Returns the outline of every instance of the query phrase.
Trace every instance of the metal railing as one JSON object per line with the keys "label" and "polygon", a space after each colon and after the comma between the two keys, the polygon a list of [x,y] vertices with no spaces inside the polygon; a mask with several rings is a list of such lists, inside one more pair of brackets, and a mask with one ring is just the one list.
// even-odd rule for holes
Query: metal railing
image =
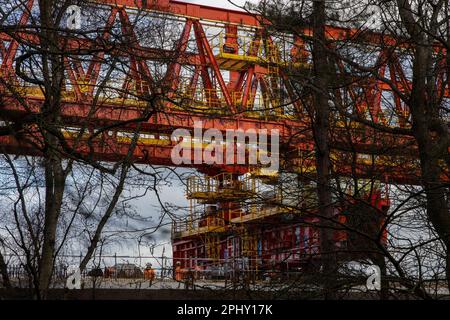
{"label": "metal railing", "polygon": [[209,196],[220,197],[220,195],[234,196],[232,195],[241,196],[245,194],[251,195],[255,193],[257,186],[257,182],[252,176],[247,176],[243,178],[237,179],[230,173],[222,173],[215,176],[206,176],[202,177],[196,176],[192,176],[187,179],[187,196],[193,198],[200,197],[200,198]]}

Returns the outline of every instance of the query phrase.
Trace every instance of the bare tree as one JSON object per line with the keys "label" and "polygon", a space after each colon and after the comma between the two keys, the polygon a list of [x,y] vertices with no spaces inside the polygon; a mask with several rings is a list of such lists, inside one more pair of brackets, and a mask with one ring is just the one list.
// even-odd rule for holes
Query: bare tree
{"label": "bare tree", "polygon": [[[167,65],[176,58],[177,52],[162,56],[153,65],[155,77],[151,75],[150,68],[144,61],[146,46],[163,42],[172,45],[178,41],[176,28],[142,10],[130,11],[112,6],[99,6],[86,1],[5,1],[0,4],[2,11],[2,23],[0,30],[9,43],[8,50],[2,50],[2,67],[0,80],[2,125],[0,130],[7,147],[3,148],[5,161],[14,178],[15,190],[13,230],[4,227],[19,251],[26,256],[24,261],[37,298],[45,298],[51,282],[58,253],[64,248],[69,235],[73,236],[74,221],[86,221],[85,231],[89,231],[87,250],[79,268],[85,269],[100,242],[104,230],[111,217],[120,212],[121,197],[131,168],[135,168],[136,154],[142,145],[141,126],[161,107],[162,101],[171,89],[162,75]],[[84,13],[82,23],[79,29],[68,29],[70,13],[67,9],[74,4]],[[20,153],[40,156],[22,161],[27,168],[24,173],[17,166],[17,160],[11,158],[8,153]],[[92,202],[92,182],[99,179],[112,181],[93,185],[100,187],[96,202]],[[120,116],[120,111],[131,104],[137,105],[132,116]],[[86,186],[79,186],[77,197],[73,198],[71,184],[83,179]],[[101,119],[102,115],[114,109],[118,117]],[[149,173],[153,188],[158,179],[155,174]],[[32,193],[38,193],[32,203],[27,202]],[[77,204],[70,210],[67,200]],[[90,167],[86,174],[80,165]],[[99,160],[112,160],[111,165]],[[144,26],[143,20],[152,21]],[[141,158],[141,162],[149,161]]]}
{"label": "bare tree", "polygon": [[[310,102],[320,89],[330,109],[329,117],[337,119],[324,131],[333,156],[328,172],[336,179],[336,189],[332,193],[336,204],[350,206],[347,212],[347,223],[342,224],[332,215],[320,215],[325,219],[333,218],[331,224],[318,227],[344,229],[348,236],[363,245],[359,249],[375,260],[382,268],[383,279],[389,274],[398,276],[409,291],[422,298],[429,297],[423,276],[427,274],[428,280],[442,275],[437,266],[442,266],[441,252],[428,250],[433,243],[439,248],[445,248],[445,220],[448,216],[448,141],[446,89],[448,82],[444,61],[446,57],[442,50],[447,44],[446,27],[448,18],[442,1],[435,7],[428,2],[409,4],[404,2],[379,4],[370,2],[359,4],[349,2],[321,4],[317,2],[299,1],[288,3],[281,1],[265,1],[255,10],[271,22],[269,30],[293,33],[300,40],[291,42],[311,57],[312,69],[295,67],[285,71],[303,105],[312,107],[308,115],[314,123],[317,104]],[[396,204],[384,218],[383,228],[375,233],[364,228],[372,211],[381,211],[367,201],[373,192],[362,192],[361,183],[369,186],[384,180],[389,175],[399,182],[386,181],[400,190],[389,195]],[[307,30],[315,30],[317,18],[324,16],[329,27],[345,28],[351,32],[336,37],[332,31],[321,37],[310,37]],[[351,190],[342,189],[342,174],[333,169],[350,166],[346,174],[354,181]],[[325,87],[314,85],[318,81],[317,68],[323,68],[323,75],[328,74],[328,83]],[[371,138],[365,140],[372,144],[372,150],[361,151],[360,135],[365,133]],[[402,236],[390,232],[389,224],[396,227],[402,226]],[[423,203],[427,209],[426,213],[433,227],[423,221]],[[410,182],[423,186],[424,190],[404,187]],[[425,238],[417,236],[418,225],[429,235]],[[323,43],[320,57],[314,54],[318,42]],[[387,246],[381,240],[383,229],[389,236]],[[426,131],[421,134],[422,144],[418,139],[417,125]],[[423,117],[414,116],[412,102]],[[312,126],[316,145],[318,131]],[[363,172],[372,182],[361,180]],[[414,160],[420,154],[420,169]],[[320,167],[317,166],[317,180],[320,181]],[[347,254],[359,248],[345,248]],[[418,153],[411,148],[416,140]],[[422,62],[417,60],[421,51]],[[436,266],[428,265],[432,259]],[[370,241],[365,246],[363,239]],[[379,212],[379,218],[386,213]]]}

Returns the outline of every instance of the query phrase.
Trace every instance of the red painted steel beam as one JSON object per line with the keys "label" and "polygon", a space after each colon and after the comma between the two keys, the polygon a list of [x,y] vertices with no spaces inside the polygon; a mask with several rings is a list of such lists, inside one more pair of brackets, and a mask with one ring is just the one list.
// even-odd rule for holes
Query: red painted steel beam
{"label": "red painted steel beam", "polygon": [[[184,127],[192,130],[194,120],[203,121],[206,128],[216,128],[220,130],[241,128],[246,129],[264,128],[281,130],[282,137],[289,137],[298,131],[306,129],[308,124],[301,124],[297,121],[283,120],[273,122],[247,118],[236,118],[229,116],[222,116],[214,120],[208,115],[191,114],[186,112],[174,111],[168,107],[167,111],[159,113],[153,116],[148,123],[143,123],[143,130],[156,130],[168,132],[180,127]],[[77,97],[79,102],[65,103],[63,107],[63,116],[67,124],[69,120],[76,124],[81,125],[86,122],[92,122],[92,126],[98,126],[102,123],[124,121],[140,117],[140,109],[127,102],[121,105],[110,104],[99,107],[94,117],[88,120],[92,106],[88,103],[83,103],[81,91],[77,90]],[[233,104],[226,84],[221,76],[220,71],[205,34],[199,21],[194,21],[195,32],[200,54],[190,56],[199,67],[195,69],[201,71],[205,87],[210,90],[214,89],[207,69],[212,67],[226,100],[226,105],[233,109]],[[136,73],[142,73],[150,80],[151,74],[142,59],[159,60],[176,52],[150,48],[144,48],[138,46],[131,48],[134,68],[133,80],[139,81],[140,77]],[[75,71],[68,67],[69,76],[76,90],[78,80],[82,77],[89,78],[92,91],[102,63],[93,58],[89,66],[88,71],[84,71],[80,65],[75,65]],[[108,40],[108,30],[117,13],[120,13],[124,33],[133,37],[133,31],[123,6],[113,7],[102,40]],[[362,136],[374,131],[365,129],[361,136],[356,135],[348,144],[358,144],[359,151],[386,147],[380,144],[387,140],[381,139],[375,141],[366,141]],[[372,80],[367,86],[370,98],[376,105],[371,107],[375,109],[379,108],[379,90],[392,90],[389,86],[379,81]],[[328,31],[329,37],[343,39],[352,38],[356,39],[360,35],[349,29],[329,27]],[[89,50],[98,48],[99,43],[89,40],[69,39],[68,48]],[[402,81],[398,84],[401,90],[408,89],[410,85],[406,79],[399,63],[394,61],[394,69]],[[4,108],[3,113],[24,114],[24,110],[17,106],[13,99]],[[15,57],[13,41],[7,49],[2,47],[3,61],[10,61]],[[187,5],[188,11],[200,14],[210,12],[211,8],[197,5]],[[23,40],[38,44],[38,38],[33,34],[17,33],[18,37],[23,36]],[[43,102],[39,99],[28,99],[31,106],[32,112],[39,113],[39,105]],[[256,72],[257,79],[267,95],[271,95],[260,73]],[[248,90],[251,86],[253,100],[256,88],[248,79],[247,89],[245,93],[248,97]],[[129,56],[130,47],[124,47],[117,50]],[[167,12],[174,13],[168,9],[169,2],[165,1],[163,7]],[[408,138],[402,138],[395,142],[401,146]],[[235,11],[217,9],[233,16]],[[195,72],[192,81],[196,84],[199,73]],[[122,5],[128,1],[115,1],[114,3]],[[368,102],[356,105],[359,107],[368,106]],[[3,39],[10,38],[4,34],[0,34]],[[222,19],[221,15],[215,15],[215,18]],[[335,141],[344,145],[346,141]],[[198,17],[202,19],[210,19],[204,16]],[[220,20],[226,24],[230,20]],[[390,76],[396,78],[392,71]],[[354,93],[354,101],[358,99]],[[308,35],[308,29],[304,34]],[[187,30],[183,37],[187,36]],[[197,17],[193,16],[184,15],[188,17]]]}
{"label": "red painted steel beam", "polygon": [[[180,16],[213,21],[228,24],[233,24],[251,27],[262,28],[271,22],[258,15],[244,11],[214,7],[202,4],[197,4],[189,3],[173,0],[158,0],[155,5],[151,0],[145,1],[148,6],[143,6],[142,0],[95,0],[96,2],[116,6],[124,6],[129,8],[146,9],[157,11]],[[394,37],[369,30],[364,30],[357,28],[351,28],[332,26],[326,26],[326,37],[331,40],[353,40],[375,45],[391,46],[395,46],[404,48],[408,47],[408,41],[406,38]],[[303,30],[299,30],[299,34],[302,34],[308,37],[312,37],[312,29],[308,28],[304,28]],[[442,50],[442,45],[435,43],[436,50]]]}
{"label": "red painted steel beam", "polygon": [[236,109],[232,100],[226,84],[223,78],[216,60],[214,56],[211,48],[209,44],[205,33],[202,26],[198,21],[194,21],[194,28],[196,28],[196,35],[198,39],[197,40],[202,42],[202,46],[205,51],[205,56],[209,58],[211,65],[222,92],[225,99],[226,105],[230,108],[232,113],[236,113]]}
{"label": "red painted steel beam", "polygon": [[141,0],[98,0],[95,2],[113,5],[125,6],[130,8],[149,9],[181,16],[207,20],[256,27],[260,26],[259,18],[256,16],[247,12],[235,10],[219,8],[200,4],[195,4],[177,1],[159,1],[154,6],[151,0],[147,1],[148,5],[143,7]]}
{"label": "red painted steel beam", "polygon": [[[417,168],[413,166],[407,167],[404,165],[400,167],[379,165],[375,166],[359,164],[354,166],[345,161],[339,161],[334,163],[335,174],[346,176],[352,176],[356,173],[361,178],[373,178],[380,174],[379,179],[390,182],[410,184],[416,184],[420,183],[420,174]],[[74,151],[93,161],[110,161],[114,162],[123,160],[127,155],[130,149],[130,143],[124,142],[118,142],[114,137],[110,137],[100,140],[94,140],[88,145],[77,140],[78,147],[74,147]],[[132,160],[137,163],[144,164],[171,166],[175,166],[171,159],[171,153],[174,143],[166,146],[152,145],[138,143],[132,155]],[[0,136],[0,145],[3,152],[20,155],[41,156],[42,152],[33,144],[28,142],[23,138],[19,141],[13,137],[9,136]],[[178,167],[187,167],[196,168],[204,171],[208,170],[225,171],[241,174],[248,172],[250,166],[237,164],[229,165],[215,165],[195,164],[192,158],[190,164],[175,165]],[[69,138],[65,139],[69,146],[74,146],[75,141]],[[68,158],[72,155],[62,152],[63,156]],[[33,141],[39,141],[39,137],[33,136]],[[315,161],[309,160],[311,166]]]}
{"label": "red painted steel beam", "polygon": [[182,64],[180,63],[179,58],[180,56],[184,55],[187,48],[188,43],[190,34],[192,27],[192,20],[188,19],[186,22],[182,33],[177,45],[177,50],[176,48],[177,55],[175,58],[175,60],[170,63],[163,83],[172,89],[171,90],[168,97],[172,97],[177,88],[179,84],[180,73]]}
{"label": "red painted steel beam", "polygon": [[[87,55],[93,52],[98,52],[100,47],[103,52],[107,52],[112,55],[119,57],[129,56],[129,45],[120,43],[108,44],[108,42],[104,43],[100,43],[97,41],[89,39],[85,39],[67,38],[65,42],[65,50],[72,51],[78,55],[85,51]],[[135,48],[134,54],[145,60],[164,61],[168,61],[168,60],[178,56],[179,63],[189,65],[199,65],[200,63],[199,55],[197,54],[187,52],[179,57],[175,50],[168,50],[156,48],[144,47],[139,48]],[[36,45],[39,45],[39,40],[36,35],[28,33],[19,32],[14,34],[25,43]],[[0,41],[4,41],[8,42],[12,40],[10,36],[4,33],[0,33]],[[15,57],[13,55],[11,62]]]}
{"label": "red painted steel beam", "polygon": [[[299,121],[286,119],[274,121],[252,118],[238,118],[230,116],[212,117],[207,114],[197,114],[176,110],[168,110],[161,112],[157,112],[151,116],[147,122],[140,122],[140,132],[145,133],[160,133],[171,134],[176,128],[183,128],[193,131],[195,122],[201,121],[205,130],[213,128],[224,132],[228,129],[250,129],[259,130],[263,129],[279,131],[281,143],[288,143],[295,149],[302,149],[304,144],[313,145],[313,140],[309,131],[310,125]],[[334,128],[332,138],[334,147],[339,149],[364,153],[395,155],[400,154],[411,154],[417,157],[417,152],[414,139],[406,136],[400,137],[388,134],[384,134],[368,127],[352,128],[351,140],[346,139],[349,133],[347,128]],[[67,126],[75,126],[82,127],[87,125],[98,128],[103,126],[139,118],[141,117],[142,108],[128,105],[100,104],[95,107],[96,111],[93,115],[91,103],[65,102],[61,109],[62,123]],[[12,99],[4,98],[4,106],[0,111],[2,119],[19,120],[30,114],[38,114],[42,100],[38,99],[28,99],[28,111]],[[120,127],[120,130],[133,131],[137,124],[129,124]]]}
{"label": "red painted steel beam", "polygon": [[[74,148],[74,153],[76,152],[90,160],[95,161],[101,161],[114,162],[121,161],[127,156],[130,149],[130,143],[124,142],[119,142],[111,137],[106,140],[94,140],[89,144],[77,142],[79,146]],[[188,167],[195,168],[199,170],[207,170],[209,165],[201,164],[195,164],[193,158],[190,164],[186,164],[174,165],[171,159],[171,152],[174,145],[161,146],[138,143],[132,154],[132,159],[135,163],[176,167]],[[26,156],[42,156],[42,151],[34,144],[27,141],[25,136],[19,141],[13,137],[9,136],[0,136],[0,150],[4,153],[8,153]],[[209,166],[209,169],[215,168],[216,170],[220,170],[242,174],[246,173],[249,169],[248,165],[233,164],[232,165]],[[74,146],[75,141],[69,138],[65,139],[70,148]],[[71,155],[61,151],[66,158],[70,158]],[[32,141],[37,141],[34,136]]]}

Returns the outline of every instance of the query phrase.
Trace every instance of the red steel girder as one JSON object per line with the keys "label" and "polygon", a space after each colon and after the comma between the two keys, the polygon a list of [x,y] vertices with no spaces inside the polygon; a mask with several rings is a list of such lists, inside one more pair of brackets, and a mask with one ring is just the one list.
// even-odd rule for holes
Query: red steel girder
{"label": "red steel girder", "polygon": [[[212,117],[207,114],[196,114],[189,112],[177,110],[167,110],[153,113],[148,121],[139,123],[140,131],[144,133],[169,133],[178,128],[185,128],[192,132],[196,122],[202,122],[204,130],[214,128],[223,132],[229,129],[252,129],[257,131],[266,129],[269,133],[273,130],[278,130],[281,143],[287,143],[293,147],[302,149],[304,144],[313,144],[313,140],[308,129],[310,124],[288,119],[270,121],[263,119],[230,116]],[[413,137],[393,135],[382,133],[368,127],[361,127],[352,129],[350,138],[348,128],[343,127],[334,128],[332,138],[334,148],[346,150],[354,150],[361,153],[388,154],[408,154],[417,155]],[[74,102],[65,102],[62,106],[61,111],[62,123],[67,126],[75,126],[82,127],[88,125],[95,128],[122,122],[127,123],[120,126],[121,130],[132,131],[136,128],[136,124],[130,121],[142,117],[142,107],[126,105],[101,103],[94,107],[96,112],[92,113],[92,105],[88,102],[84,103]],[[11,98],[3,98],[4,106],[0,111],[1,118],[16,121],[23,119],[28,115],[33,114],[38,115],[42,101],[36,98],[28,100],[27,108],[23,107]]]}
{"label": "red steel girder", "polygon": [[[373,178],[380,174],[379,179],[391,182],[410,184],[416,184],[420,183],[420,176],[418,168],[413,165],[406,168],[404,164],[400,166],[368,165],[359,164],[357,165],[350,164],[346,161],[340,161],[334,164],[335,174],[346,176],[354,176],[355,172],[361,178]],[[74,153],[61,153],[67,157],[73,157],[75,152],[85,157],[86,161],[121,161],[127,156],[130,150],[131,142],[118,142],[116,137],[109,137],[105,135],[100,139],[94,140],[89,143],[80,143],[80,140],[69,138],[64,139],[69,147],[73,149]],[[132,160],[137,163],[155,165],[174,166],[171,158],[171,154],[174,142],[168,145],[153,145],[138,143],[132,153]],[[19,155],[41,156],[42,152],[38,147],[41,141],[38,134],[33,133],[33,137],[28,140],[22,137],[20,141],[10,136],[0,136],[0,145],[3,152],[11,153]],[[190,167],[202,170],[215,170],[232,172],[236,174],[242,174],[248,172],[250,168],[248,165],[241,165],[237,164],[227,165],[212,165],[198,164],[192,159],[190,163],[181,164],[176,166],[185,167]],[[310,165],[314,163],[314,159],[310,159]],[[443,177],[443,180],[448,180],[448,177]]]}
{"label": "red steel girder", "polygon": [[152,1],[147,1],[148,5],[146,7],[142,5],[142,0],[97,0],[98,3],[102,3],[112,5],[126,6],[130,8],[145,8],[168,13],[185,17],[208,20],[247,26],[260,27],[260,22],[258,17],[245,11],[241,11],[219,8],[211,6],[175,1],[160,0],[155,3]]}
{"label": "red steel girder", "polygon": [[[165,79],[173,79],[172,89],[179,80],[179,71],[182,64],[188,63],[197,65],[191,80],[191,88],[196,88],[198,77],[201,76],[205,87],[213,97],[217,99],[217,91],[209,75],[208,67],[212,69],[225,99],[226,105],[233,113],[237,111],[230,94],[230,83],[236,80],[236,75],[228,85],[224,80],[200,21],[214,20],[224,23],[225,30],[232,30],[229,24],[260,27],[258,17],[245,13],[171,1],[160,2],[161,6],[152,9],[183,16],[187,21],[178,46],[174,52],[155,48],[143,48],[138,44],[124,6],[140,5],[140,1],[102,1],[117,4],[112,6],[105,30],[101,37],[103,42],[109,39],[109,31],[116,16],[119,12],[122,30],[136,45],[131,48],[118,46],[111,54],[131,55],[131,73],[123,85],[128,86],[127,80],[139,82],[143,80],[151,83],[152,76],[144,60],[160,60],[175,55],[179,59],[171,64]],[[88,70],[84,70],[80,63],[74,60],[67,59],[66,63],[68,75],[76,93],[76,101],[66,102],[63,108],[63,118],[81,125],[85,121],[91,121],[94,126],[102,122],[114,122],[128,120],[140,117],[139,109],[125,100],[122,105],[112,104],[99,106],[93,118],[88,118],[93,106],[84,100],[83,93],[78,84],[82,80],[89,82],[89,93],[92,95],[99,74],[104,52],[100,51],[90,62]],[[257,128],[278,128],[284,137],[288,137],[298,130],[304,129],[305,125],[293,120],[271,121],[241,117],[222,116],[214,120],[209,116],[171,110],[167,105],[167,110],[157,114],[142,126],[151,130],[155,129],[168,131],[181,127],[192,129],[193,121],[201,120],[206,123],[205,128],[216,128],[223,130],[234,128],[252,129]],[[265,96],[270,97],[271,91],[264,78],[264,72],[260,72],[264,67],[249,64],[248,69],[240,73],[233,91],[242,93],[242,105],[246,107],[246,101],[255,99],[258,82]],[[368,79],[364,85],[366,100],[361,102],[356,93],[350,93],[358,109],[368,108],[375,120],[379,117],[381,90],[392,90],[388,84],[374,79]],[[328,26],[327,31],[329,39],[351,39],[375,44],[380,43],[397,45],[398,39],[392,39],[387,36],[370,33],[362,34],[355,30]],[[409,91],[410,85],[397,58],[393,55],[389,62],[383,62],[383,51],[378,58],[381,66],[379,76],[384,76],[385,69],[389,66],[391,81],[402,91]],[[8,47],[1,43],[0,50],[3,59],[2,70],[11,69],[19,42],[5,34],[0,34],[0,39],[11,41]],[[194,25],[195,36],[200,54],[189,53],[178,55],[179,51],[185,50],[185,41],[189,35],[191,23]],[[68,48],[87,50],[96,49],[99,43],[94,40],[69,39]],[[24,110],[11,100],[1,112],[5,113],[23,114]],[[373,142],[357,137],[354,142],[360,143],[360,150],[382,147]],[[37,45],[38,39],[36,35],[19,31],[16,36]],[[28,99],[32,112],[38,114],[42,99]],[[292,87],[285,81],[286,88],[292,99],[296,95]],[[396,109],[402,109],[398,96],[394,94]],[[21,17],[20,22],[25,23],[28,18],[26,11]],[[310,30],[305,30],[304,34],[310,37]],[[299,103],[295,102],[297,111],[301,109]],[[447,88],[442,94],[450,96]],[[28,0],[27,5],[31,5],[34,1]],[[141,91],[145,91],[145,87],[141,85]],[[240,22],[235,22],[238,16]],[[264,40],[271,42],[270,38]],[[444,57],[446,52],[442,50]]]}

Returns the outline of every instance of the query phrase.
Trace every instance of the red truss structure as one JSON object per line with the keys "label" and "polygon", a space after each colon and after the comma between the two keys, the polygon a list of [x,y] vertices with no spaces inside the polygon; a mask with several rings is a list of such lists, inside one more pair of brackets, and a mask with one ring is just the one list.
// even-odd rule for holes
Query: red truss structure
{"label": "red truss structure", "polygon": [[[300,92],[289,80],[290,72],[307,74],[312,66],[307,41],[312,35],[309,29],[302,30],[302,37],[287,34],[277,37],[270,35],[262,18],[249,13],[175,1],[98,0],[88,5],[104,13],[104,25],[96,27],[96,38],[74,32],[62,33],[59,46],[68,53],[64,57],[66,80],[62,88],[61,129],[66,145],[61,151],[66,157],[88,157],[92,160],[115,161],[122,159],[129,153],[131,144],[136,143],[136,147],[131,149],[136,163],[173,166],[171,151],[178,142],[171,138],[171,133],[178,128],[194,132],[195,122],[201,122],[204,130],[214,128],[224,132],[228,129],[279,130],[282,153],[281,165],[287,172],[313,175],[314,169],[314,144],[309,117]],[[181,164],[196,168],[206,176],[189,180],[187,194],[192,204],[190,213],[184,220],[174,222],[172,235],[174,262],[180,262],[180,269],[212,269],[216,267],[249,270],[260,270],[274,265],[288,269],[312,266],[318,251],[318,232],[314,225],[318,219],[312,214],[299,214],[280,189],[275,175],[260,168],[246,165],[208,165],[193,163]],[[373,32],[329,26],[325,30],[331,42],[344,41],[379,48],[373,52],[378,69],[378,77],[346,79],[352,83],[344,92],[336,89],[336,97],[352,107],[354,114],[386,126],[392,125],[392,133],[409,127],[409,111],[391,86],[379,79],[385,78],[402,91],[410,90],[411,84],[397,49],[408,48],[407,42],[401,44],[395,39]],[[21,155],[42,155],[43,139],[36,125],[36,116],[40,114],[46,96],[44,88],[18,77],[16,67],[23,48],[39,47],[40,38],[32,26],[32,17],[36,12],[36,0],[28,0],[19,14],[15,30],[0,32],[0,116],[3,121],[19,122],[27,129],[24,134],[0,136],[0,144],[5,152]],[[416,145],[412,136],[384,133],[364,124],[342,120],[334,122],[331,134],[334,172],[343,177],[352,175],[388,183],[418,184],[420,178]],[[176,41],[171,41],[172,46],[144,41],[151,36],[142,33],[141,15],[176,27]],[[380,186],[367,195],[367,200],[380,214],[380,226],[389,207],[388,195]],[[109,73],[110,84],[104,76],[113,61],[126,61],[127,68],[119,75]],[[441,83],[445,78],[446,49],[436,46],[436,51],[443,58],[436,79]],[[337,245],[349,245],[347,234],[336,232]],[[387,115],[384,105],[385,96],[391,96],[392,111]],[[336,59],[336,68],[345,75],[345,62]],[[307,182],[298,180],[305,196],[311,187]],[[345,224],[345,208],[336,208],[336,213]],[[261,192],[265,195],[260,203],[251,203]],[[449,97],[447,86],[445,92],[437,93]],[[108,95],[108,86],[116,93]],[[267,191],[259,183],[273,188]],[[443,179],[448,179],[447,173],[442,172]],[[195,149],[200,146],[188,141]]]}

